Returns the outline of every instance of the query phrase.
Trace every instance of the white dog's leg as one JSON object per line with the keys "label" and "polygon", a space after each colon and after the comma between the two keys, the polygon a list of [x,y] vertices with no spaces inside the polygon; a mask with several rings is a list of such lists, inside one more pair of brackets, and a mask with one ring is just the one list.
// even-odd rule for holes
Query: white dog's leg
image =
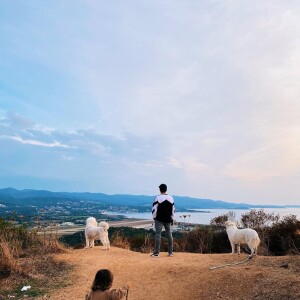
{"label": "white dog's leg", "polygon": [[240,244],[237,244],[237,252],[239,256],[240,254]]}
{"label": "white dog's leg", "polygon": [[253,250],[253,255],[257,255],[257,247],[254,247]]}
{"label": "white dog's leg", "polygon": [[104,248],[105,251],[106,249],[106,244],[104,239],[101,233],[100,234],[99,238]]}
{"label": "white dog's leg", "polygon": [[250,248],[251,252],[251,253],[249,257],[250,258],[251,258],[256,255],[257,251],[257,248],[253,247],[254,248]]}
{"label": "white dog's leg", "polygon": [[108,232],[105,237],[107,248],[107,250],[110,249],[110,244],[108,236]]}
{"label": "white dog's leg", "polygon": [[257,248],[259,244],[259,239],[258,237],[254,237],[253,239],[252,237],[248,243],[248,245],[251,251],[251,255],[250,256],[251,258],[255,255],[257,254]]}
{"label": "white dog's leg", "polygon": [[85,249],[89,248],[89,240],[87,236],[87,234],[85,238],[86,238],[86,244]]}
{"label": "white dog's leg", "polygon": [[110,245],[108,237],[108,233],[106,232],[102,232],[102,235],[100,232],[100,240],[103,245],[105,250],[106,250],[110,249]]}
{"label": "white dog's leg", "polygon": [[106,237],[107,250],[110,249],[110,244],[108,236],[108,233]]}
{"label": "white dog's leg", "polygon": [[105,237],[101,237],[100,239],[102,244],[103,244],[104,250],[107,250],[108,248],[108,247]]}
{"label": "white dog's leg", "polygon": [[92,239],[90,243],[90,247],[93,248],[94,246],[94,239]]}
{"label": "white dog's leg", "polygon": [[252,248],[250,248],[251,253],[248,258],[250,259],[253,258],[254,254],[254,249]]}
{"label": "white dog's leg", "polygon": [[235,250],[235,244],[233,243],[231,243],[232,250],[231,254],[234,254]]}

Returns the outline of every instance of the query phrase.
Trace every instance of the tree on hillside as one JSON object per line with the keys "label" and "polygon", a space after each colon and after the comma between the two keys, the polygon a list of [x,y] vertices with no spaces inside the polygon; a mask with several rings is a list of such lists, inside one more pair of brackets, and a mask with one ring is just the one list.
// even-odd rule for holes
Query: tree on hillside
{"label": "tree on hillside", "polygon": [[225,222],[228,221],[235,221],[235,213],[234,211],[230,211],[226,214],[224,214],[211,219],[210,224],[210,225],[217,226],[224,226]]}
{"label": "tree on hillside", "polygon": [[263,209],[257,210],[253,209],[248,212],[244,214],[242,214],[241,218],[241,222],[243,226],[242,227],[259,229],[264,227],[269,226],[278,222],[280,218],[279,214],[271,213],[266,213]]}

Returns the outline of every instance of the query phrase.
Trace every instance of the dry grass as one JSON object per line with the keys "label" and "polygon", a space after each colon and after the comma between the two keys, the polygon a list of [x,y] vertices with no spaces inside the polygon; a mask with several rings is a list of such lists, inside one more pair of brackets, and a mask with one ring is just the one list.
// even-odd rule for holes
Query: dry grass
{"label": "dry grass", "polygon": [[9,276],[12,272],[17,271],[18,271],[17,261],[14,257],[8,243],[0,239],[0,278]]}
{"label": "dry grass", "polygon": [[[15,260],[16,267],[10,269],[9,274],[7,272],[5,277],[0,278],[0,299],[7,299],[8,295],[13,296],[17,299],[26,295],[33,297],[48,296],[48,291],[65,286],[68,282],[67,275],[72,268],[66,263],[59,262],[54,258],[54,254],[49,253],[43,254],[37,254],[36,252],[29,254],[26,257]],[[29,284],[32,288],[25,293],[20,292],[21,288]]]}
{"label": "dry grass", "polygon": [[125,237],[118,231],[116,231],[111,238],[111,245],[116,247],[125,249],[129,250],[130,248],[130,241]]}
{"label": "dry grass", "polygon": [[[2,223],[0,234],[0,299],[8,299],[13,297],[15,299],[23,299],[23,297],[35,297],[46,296],[49,289],[53,289],[57,286],[62,286],[61,279],[65,277],[69,268],[67,264],[59,262],[54,259],[54,255],[58,253],[63,253],[68,251],[57,241],[56,237],[52,235],[44,236],[39,236],[36,232],[32,232],[20,227],[18,228]],[[26,285],[32,286],[32,288],[25,292],[20,292],[21,288]]]}

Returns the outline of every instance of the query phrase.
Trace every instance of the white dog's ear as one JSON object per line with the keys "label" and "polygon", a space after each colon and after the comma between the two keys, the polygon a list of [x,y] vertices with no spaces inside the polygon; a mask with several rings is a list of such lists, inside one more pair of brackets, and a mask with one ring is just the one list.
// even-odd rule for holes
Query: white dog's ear
{"label": "white dog's ear", "polygon": [[235,222],[227,221],[224,223],[226,227],[233,226],[237,225],[236,224]]}

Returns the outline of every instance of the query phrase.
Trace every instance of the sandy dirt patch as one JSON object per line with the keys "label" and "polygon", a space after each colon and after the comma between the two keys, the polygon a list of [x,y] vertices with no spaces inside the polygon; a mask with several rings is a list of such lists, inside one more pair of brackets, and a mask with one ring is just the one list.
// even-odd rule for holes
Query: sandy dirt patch
{"label": "sandy dirt patch", "polygon": [[161,253],[159,258],[153,258],[148,255],[113,247],[107,251],[99,246],[92,249],[85,249],[73,250],[69,253],[57,255],[57,260],[66,261],[74,267],[70,273],[69,286],[52,292],[51,299],[57,300],[64,299],[83,299],[91,286],[95,273],[102,268],[109,268],[114,273],[114,282],[113,287],[121,287],[127,283],[131,285],[128,299],[133,300],[151,299],[156,300],[184,300],[245,299],[274,299],[278,300],[293,299],[300,299],[300,256],[278,257],[267,257],[259,256],[244,264],[212,270],[209,267],[244,260],[247,255],[210,254],[175,253],[174,257],[167,257],[167,253]]}

